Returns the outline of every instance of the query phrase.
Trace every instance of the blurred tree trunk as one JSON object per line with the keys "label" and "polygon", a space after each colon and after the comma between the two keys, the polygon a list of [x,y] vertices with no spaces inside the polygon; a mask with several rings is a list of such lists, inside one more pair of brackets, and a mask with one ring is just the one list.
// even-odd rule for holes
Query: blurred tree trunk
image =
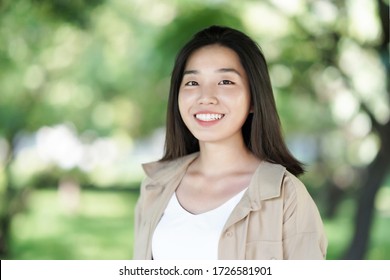
{"label": "blurred tree trunk", "polygon": [[344,259],[364,259],[368,246],[370,233],[374,212],[374,206],[376,194],[386,178],[386,175],[390,167],[390,147],[389,145],[390,125],[389,121],[383,129],[387,135],[382,135],[381,140],[382,142],[381,147],[375,160],[368,166],[362,186],[358,201],[356,217],[355,218],[355,226],[353,239],[345,255]]}
{"label": "blurred tree trunk", "polygon": [[324,215],[327,219],[331,219],[335,217],[337,213],[338,207],[345,197],[345,191],[344,191],[337,186],[332,180],[328,179],[325,185],[327,186],[326,203],[326,208],[324,214]]}
{"label": "blurred tree trunk", "polygon": [[7,259],[8,253],[8,246],[10,222],[10,217],[7,215],[2,215],[0,218],[0,259]]}
{"label": "blurred tree trunk", "polygon": [[[344,256],[345,259],[364,259],[368,246],[370,235],[370,231],[374,214],[375,198],[378,191],[382,185],[390,168],[390,120],[385,124],[378,123],[374,115],[362,104],[363,108],[370,118],[374,129],[376,130],[379,137],[381,146],[376,157],[372,163],[367,167],[358,201],[355,223],[354,235],[351,243]],[[383,36],[382,42],[378,49],[379,54],[386,70],[386,74],[387,91],[390,100],[390,83],[389,79],[390,71],[388,47],[389,41],[389,5],[382,0],[377,0]]]}
{"label": "blurred tree trunk", "polygon": [[[13,156],[13,151],[11,146],[7,159],[5,169],[6,184],[3,196],[3,203],[2,210],[0,214],[0,259],[7,259],[9,252],[10,225],[11,223],[11,215],[12,209],[11,211],[12,191],[13,187],[11,186],[12,182],[10,175],[10,162],[12,162]],[[11,143],[13,142],[8,142]]]}

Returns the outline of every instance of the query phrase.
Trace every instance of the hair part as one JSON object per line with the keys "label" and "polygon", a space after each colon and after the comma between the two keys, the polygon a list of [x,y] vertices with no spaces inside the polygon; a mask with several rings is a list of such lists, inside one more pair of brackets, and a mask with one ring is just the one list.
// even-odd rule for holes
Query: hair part
{"label": "hair part", "polygon": [[289,151],[284,141],[281,130],[281,126],[274,98],[266,60],[258,44],[245,34],[229,27],[211,26],[193,35],[192,39],[186,43],[177,55],[172,73],[168,103],[165,148],[162,161],[171,160],[199,151],[199,142],[186,127],[179,111],[178,100],[179,91],[187,61],[191,54],[202,47],[215,44],[229,48],[236,52],[244,69],[247,73],[253,110],[248,116],[242,128],[242,132],[245,144],[252,153],[260,159],[285,166],[288,171],[295,175],[304,173],[303,165]]}

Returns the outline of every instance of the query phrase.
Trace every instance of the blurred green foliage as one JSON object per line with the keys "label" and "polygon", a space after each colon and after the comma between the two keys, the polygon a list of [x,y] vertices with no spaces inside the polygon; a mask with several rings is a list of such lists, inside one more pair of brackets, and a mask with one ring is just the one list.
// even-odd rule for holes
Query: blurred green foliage
{"label": "blurred green foliage", "polygon": [[[384,237],[389,225],[390,210],[388,200],[389,174],[388,137],[390,116],[388,38],[382,14],[388,5],[388,1],[350,0],[243,1],[119,0],[68,1],[64,0],[1,0],[0,8],[0,257],[20,259],[103,258],[107,259],[130,258],[132,243],[132,218],[135,196],[129,193],[143,176],[138,162],[150,159],[150,151],[162,149],[163,143],[152,142],[157,129],[164,126],[170,73],[177,50],[197,31],[212,24],[226,25],[242,30],[259,42],[268,61],[275,97],[288,144],[295,155],[307,165],[307,174],[302,178],[318,204],[330,235],[329,258],[341,258],[352,237],[360,192],[365,189],[382,189],[373,193],[375,220],[367,258],[390,258],[382,249],[390,247]],[[78,211],[67,214],[56,204],[56,195],[70,199]],[[365,180],[373,169],[378,170],[376,186]],[[104,192],[88,192],[86,187],[104,189]],[[57,191],[45,190],[48,186],[56,186]]]}

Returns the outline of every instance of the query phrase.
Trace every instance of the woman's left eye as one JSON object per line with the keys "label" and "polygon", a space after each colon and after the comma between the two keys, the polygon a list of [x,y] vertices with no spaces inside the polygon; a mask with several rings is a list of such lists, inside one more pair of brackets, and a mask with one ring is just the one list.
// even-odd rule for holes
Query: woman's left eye
{"label": "woman's left eye", "polygon": [[223,80],[218,83],[220,85],[230,85],[234,84],[232,81],[228,80]]}

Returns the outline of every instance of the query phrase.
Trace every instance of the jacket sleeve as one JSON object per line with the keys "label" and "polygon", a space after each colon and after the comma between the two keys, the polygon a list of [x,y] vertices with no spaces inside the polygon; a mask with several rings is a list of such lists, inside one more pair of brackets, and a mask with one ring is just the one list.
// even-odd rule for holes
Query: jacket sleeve
{"label": "jacket sleeve", "polygon": [[145,178],[142,183],[140,189],[140,194],[136,203],[134,211],[134,229],[133,250],[133,259],[143,259],[145,258],[144,254],[145,248],[142,247],[144,247],[144,243],[143,237],[141,231],[142,231],[142,227],[141,226],[143,221],[144,203],[144,194],[145,186],[149,178]]}
{"label": "jacket sleeve", "polygon": [[285,177],[283,182],[284,202],[283,225],[283,251],[284,259],[299,259],[303,260],[316,259],[326,259],[327,241],[322,220],[317,207],[306,188],[301,181],[291,174],[288,173]]}

